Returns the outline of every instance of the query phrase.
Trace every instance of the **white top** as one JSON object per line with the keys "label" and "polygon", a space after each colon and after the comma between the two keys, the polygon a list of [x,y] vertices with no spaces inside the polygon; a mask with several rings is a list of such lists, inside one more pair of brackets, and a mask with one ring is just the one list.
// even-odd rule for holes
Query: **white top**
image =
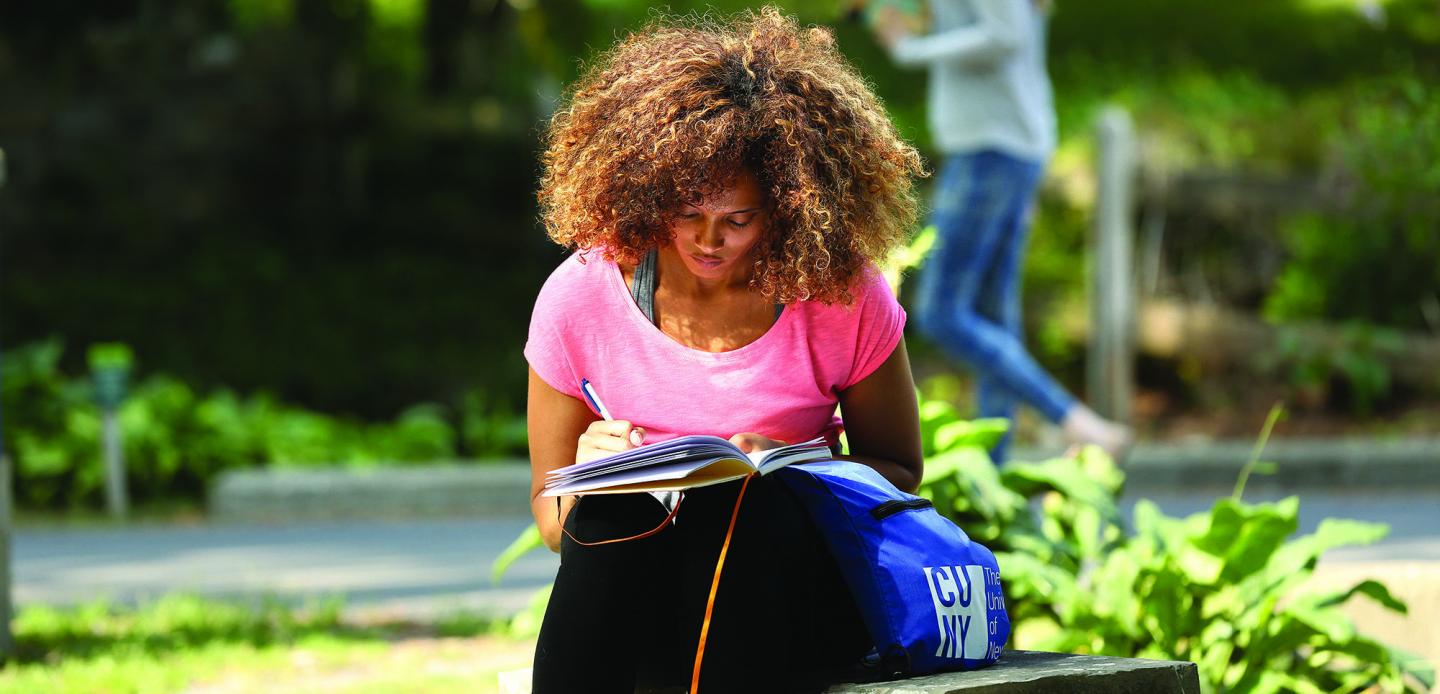
{"label": "white top", "polygon": [[991,148],[1019,157],[1044,163],[1054,150],[1056,139],[1051,85],[1045,66],[1045,15],[1031,0],[930,0],[932,34],[901,39],[892,49],[892,58],[902,66],[929,68],[928,121],[937,145],[946,155]]}

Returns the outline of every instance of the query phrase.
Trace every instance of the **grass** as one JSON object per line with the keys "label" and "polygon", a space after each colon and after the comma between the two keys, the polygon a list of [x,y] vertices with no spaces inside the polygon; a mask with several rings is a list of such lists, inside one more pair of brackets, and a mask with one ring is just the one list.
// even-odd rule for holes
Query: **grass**
{"label": "grass", "polygon": [[431,624],[398,621],[362,624],[341,621],[339,601],[327,601],[296,610],[265,597],[250,602],[212,600],[189,595],[172,595],[136,608],[98,602],[70,608],[30,607],[21,610],[14,623],[18,656],[0,670],[0,692],[227,692],[489,692],[495,690],[498,672],[527,666],[532,645],[505,635],[497,622],[469,614],[456,614]]}

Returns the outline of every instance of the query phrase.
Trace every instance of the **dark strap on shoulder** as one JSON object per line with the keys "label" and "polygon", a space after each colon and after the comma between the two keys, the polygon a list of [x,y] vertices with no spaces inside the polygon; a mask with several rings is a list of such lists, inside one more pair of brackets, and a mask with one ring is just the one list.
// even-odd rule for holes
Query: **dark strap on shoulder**
{"label": "dark strap on shoulder", "polygon": [[[656,272],[656,267],[658,259],[658,249],[651,249],[636,267],[632,278],[631,291],[632,297],[648,321],[655,325],[656,319],[654,304]],[[775,308],[775,319],[779,320],[785,305],[776,303]]]}
{"label": "dark strap on shoulder", "polygon": [[658,256],[658,249],[651,249],[636,267],[632,280],[631,292],[632,296],[647,320],[654,324],[656,320],[654,305],[656,267]]}

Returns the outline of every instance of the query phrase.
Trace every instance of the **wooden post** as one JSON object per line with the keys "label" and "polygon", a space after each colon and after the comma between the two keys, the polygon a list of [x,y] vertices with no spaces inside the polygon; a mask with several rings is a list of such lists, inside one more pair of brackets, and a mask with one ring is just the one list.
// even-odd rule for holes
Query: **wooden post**
{"label": "wooden post", "polygon": [[1087,362],[1087,397],[1098,414],[1117,421],[1129,421],[1133,391],[1134,342],[1134,291],[1132,248],[1132,209],[1135,162],[1135,144],[1131,120],[1124,108],[1109,106],[1101,113],[1096,124],[1097,150],[1097,190],[1092,245],[1091,310],[1092,329]]}
{"label": "wooden post", "polygon": [[102,413],[102,435],[103,455],[106,473],[106,488],[107,508],[112,517],[125,518],[128,514],[128,496],[122,440],[117,411],[113,408],[105,408]]}
{"label": "wooden post", "polygon": [[97,344],[91,346],[88,357],[95,389],[95,400],[101,411],[102,419],[102,454],[106,474],[105,483],[107,506],[113,517],[124,518],[128,513],[128,498],[121,427],[119,421],[119,410],[124,401],[129,369],[134,359],[129,348],[122,344]]}

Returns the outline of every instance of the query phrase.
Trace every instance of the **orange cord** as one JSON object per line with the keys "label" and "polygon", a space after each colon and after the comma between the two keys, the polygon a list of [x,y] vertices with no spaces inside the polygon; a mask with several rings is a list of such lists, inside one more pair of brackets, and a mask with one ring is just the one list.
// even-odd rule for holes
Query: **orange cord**
{"label": "orange cord", "polygon": [[727,532],[718,557],[699,638],[689,694],[698,694],[702,660],[712,616],[716,596],[723,566],[736,523],[742,499],[750,481],[757,474],[753,473],[745,477],[737,497]]}
{"label": "orange cord", "polygon": [[[597,546],[647,538],[663,530],[675,517],[684,498],[683,493],[679,498],[667,517],[656,528],[643,533],[628,537],[592,542],[584,542],[579,540],[567,530],[561,522],[561,528],[563,533],[573,541],[582,546]],[[573,505],[570,513],[575,513]],[[559,503],[557,500],[557,517]],[[579,498],[575,503],[578,507]]]}
{"label": "orange cord", "polygon": [[[744,478],[737,497],[725,538],[718,557],[699,638],[689,694],[697,694],[704,650],[712,617],[715,600],[724,563],[733,534],[742,501],[749,482],[757,473],[752,473]],[[674,518],[684,497],[683,494],[663,522],[654,529],[634,536],[586,543],[577,539],[565,527],[562,519],[561,526],[562,532],[573,541],[582,546],[595,546],[641,539],[654,535],[666,527]],[[557,496],[557,520],[560,512],[560,501]],[[572,506],[571,513],[575,512]]]}

